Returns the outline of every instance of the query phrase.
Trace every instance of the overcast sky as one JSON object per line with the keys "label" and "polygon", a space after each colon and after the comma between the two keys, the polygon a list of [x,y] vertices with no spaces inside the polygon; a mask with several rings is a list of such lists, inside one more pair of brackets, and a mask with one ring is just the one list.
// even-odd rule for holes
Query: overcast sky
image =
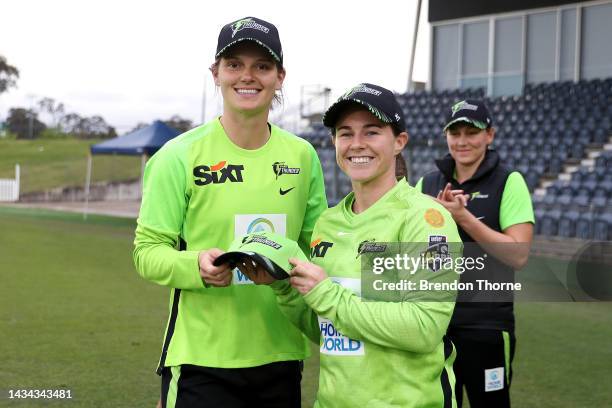
{"label": "overcast sky", "polygon": [[[31,100],[50,97],[64,103],[68,111],[86,115],[102,115],[120,134],[132,128],[136,123],[169,118],[173,113],[201,123],[203,91],[206,85],[206,120],[220,113],[220,98],[207,68],[213,62],[218,32],[224,24],[242,17],[255,16],[271,22],[278,27],[282,42],[286,70],[284,114],[294,118],[300,99],[301,86],[323,85],[332,88],[334,98],[358,82],[372,82],[402,93],[406,88],[417,0],[339,1],[223,1],[153,0],[145,2],[109,0],[70,1],[66,0],[5,0],[0,3],[0,54],[20,70],[19,86],[0,96],[0,118],[6,118],[8,107],[29,106]],[[414,73],[414,80],[427,81],[429,54],[428,0],[423,2]]]}

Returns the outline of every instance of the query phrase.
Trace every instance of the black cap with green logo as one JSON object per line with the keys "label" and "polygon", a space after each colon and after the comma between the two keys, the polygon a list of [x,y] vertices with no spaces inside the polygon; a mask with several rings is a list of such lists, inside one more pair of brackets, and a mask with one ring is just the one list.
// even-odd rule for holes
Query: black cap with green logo
{"label": "black cap with green logo", "polygon": [[394,126],[401,132],[406,131],[406,126],[402,110],[397,101],[393,92],[383,87],[368,83],[361,83],[350,90],[343,95],[333,104],[328,108],[323,117],[323,125],[329,128],[334,128],[340,116],[347,106],[354,104],[362,105],[366,108],[381,121]]}
{"label": "black cap with green logo", "polygon": [[219,34],[217,48],[215,58],[219,57],[230,47],[242,41],[253,41],[268,50],[275,60],[282,64],[283,62],[283,54],[279,34],[277,29],[273,24],[255,17],[246,17],[229,23],[222,28]]}
{"label": "black cap with green logo", "polygon": [[444,132],[451,126],[456,123],[463,122],[470,124],[479,129],[489,129],[492,125],[492,119],[488,110],[483,101],[471,99],[467,99],[456,103],[451,107],[447,115],[446,124],[443,130]]}

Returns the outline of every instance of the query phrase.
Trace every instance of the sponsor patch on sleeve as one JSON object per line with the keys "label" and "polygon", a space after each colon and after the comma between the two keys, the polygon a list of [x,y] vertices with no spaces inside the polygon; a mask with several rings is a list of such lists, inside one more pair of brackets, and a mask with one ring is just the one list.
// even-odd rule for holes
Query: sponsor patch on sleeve
{"label": "sponsor patch on sleeve", "polygon": [[439,270],[444,262],[449,258],[449,247],[447,241],[447,237],[443,235],[430,235],[428,241],[428,246],[425,255],[425,259],[427,263],[428,268],[435,272]]}
{"label": "sponsor patch on sleeve", "polygon": [[426,222],[435,228],[441,228],[445,223],[443,215],[437,210],[432,208],[428,208],[424,214],[424,218]]}

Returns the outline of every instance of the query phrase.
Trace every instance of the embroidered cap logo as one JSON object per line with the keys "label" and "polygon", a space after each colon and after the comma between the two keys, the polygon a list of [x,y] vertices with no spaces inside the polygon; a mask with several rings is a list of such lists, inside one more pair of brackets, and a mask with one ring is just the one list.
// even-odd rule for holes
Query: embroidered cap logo
{"label": "embroidered cap logo", "polygon": [[257,23],[251,18],[247,18],[245,19],[239,20],[231,25],[232,31],[232,37],[233,39],[237,32],[245,28],[249,28],[256,29],[265,33],[269,33],[269,28]]}
{"label": "embroidered cap logo", "polygon": [[472,110],[474,111],[478,109],[478,107],[474,105],[470,104],[466,101],[465,100],[457,103],[451,107],[452,114],[453,118],[457,112],[464,109]]}

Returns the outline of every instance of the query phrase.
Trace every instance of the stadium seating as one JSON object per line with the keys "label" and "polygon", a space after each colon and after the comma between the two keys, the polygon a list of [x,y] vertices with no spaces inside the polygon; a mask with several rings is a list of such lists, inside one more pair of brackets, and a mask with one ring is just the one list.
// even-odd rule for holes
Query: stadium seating
{"label": "stadium seating", "polygon": [[[410,136],[410,143],[404,153],[410,172],[410,181],[413,185],[422,176],[435,168],[434,160],[447,153],[446,141],[442,134],[447,108],[454,102],[469,98],[484,99],[492,114],[497,131],[492,148],[496,149],[506,165],[522,173],[531,192],[538,188],[543,179],[553,180],[557,178],[566,164],[578,165],[586,156],[587,149],[600,148],[608,142],[612,132],[612,78],[576,82],[567,81],[525,85],[523,94],[518,96],[486,97],[483,89],[462,89],[438,91],[420,91],[396,96],[403,111]],[[612,232],[612,173],[612,151],[603,151],[591,167],[580,167],[567,182],[555,182],[547,188],[544,196],[533,196],[536,219],[536,230],[538,234],[589,239],[609,239]],[[319,152],[324,172],[329,201],[333,204],[350,191],[350,182],[336,166],[328,131],[320,124],[315,124],[301,135],[310,140]]]}

